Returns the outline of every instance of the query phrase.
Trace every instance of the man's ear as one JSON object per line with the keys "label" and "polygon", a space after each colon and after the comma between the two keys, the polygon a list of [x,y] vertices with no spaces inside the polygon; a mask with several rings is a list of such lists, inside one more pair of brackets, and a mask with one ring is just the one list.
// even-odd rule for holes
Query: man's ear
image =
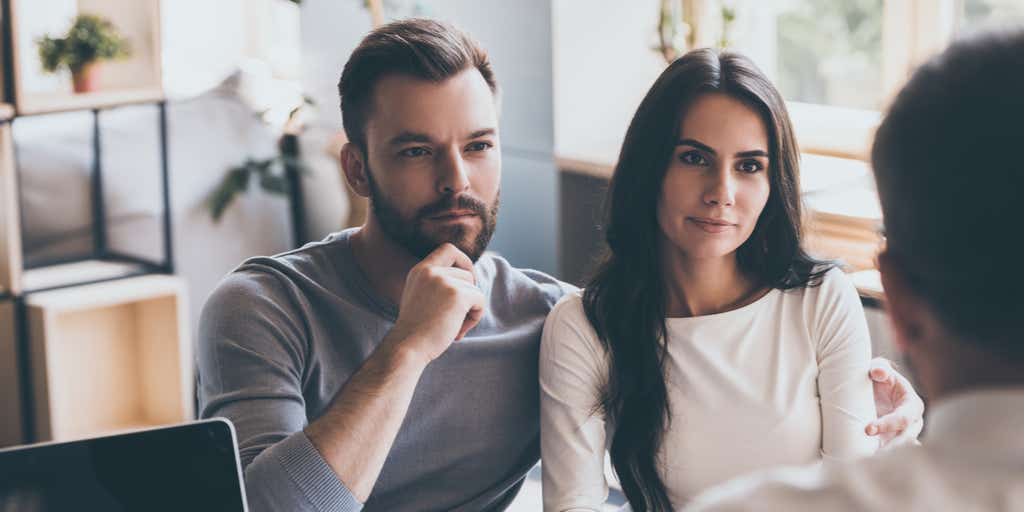
{"label": "man's ear", "polygon": [[878,255],[878,262],[880,275],[886,298],[886,307],[896,334],[896,345],[903,353],[916,347],[930,334],[931,311],[925,302],[916,294],[907,277],[898,258],[885,251]]}
{"label": "man's ear", "polygon": [[351,142],[347,142],[342,147],[340,154],[341,163],[346,180],[351,188],[359,195],[363,197],[370,197],[370,187],[367,175],[367,167],[364,160],[365,156],[364,152],[357,146]]}

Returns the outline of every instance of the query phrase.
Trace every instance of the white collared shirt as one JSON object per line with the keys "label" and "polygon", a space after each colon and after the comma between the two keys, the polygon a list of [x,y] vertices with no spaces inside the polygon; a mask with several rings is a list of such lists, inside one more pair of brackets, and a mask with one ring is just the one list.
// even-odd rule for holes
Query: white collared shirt
{"label": "white collared shirt", "polygon": [[906,446],[872,457],[847,463],[828,463],[818,467],[780,469],[747,477],[716,487],[701,495],[686,508],[686,512],[767,511],[855,511],[869,510],[892,511],[1023,511],[1023,389],[1019,388],[965,392],[940,400],[927,412],[926,433],[921,446]]}

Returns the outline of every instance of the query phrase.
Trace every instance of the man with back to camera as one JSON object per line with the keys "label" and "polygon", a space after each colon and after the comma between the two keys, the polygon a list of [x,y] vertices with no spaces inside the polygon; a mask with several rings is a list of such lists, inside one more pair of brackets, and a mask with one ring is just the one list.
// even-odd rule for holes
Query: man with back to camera
{"label": "man with back to camera", "polygon": [[[513,500],[527,472],[539,461],[538,350],[543,321],[553,304],[572,287],[537,271],[513,268],[501,257],[484,252],[496,224],[501,167],[496,82],[485,52],[463,32],[433,20],[404,20],[370,32],[348,59],[339,84],[345,130],[349,139],[341,155],[348,185],[372,202],[366,223],[286,254],[249,259],[221,283],[205,305],[198,338],[200,416],[225,416],[235,423],[252,510],[502,510]],[[904,397],[891,403],[880,398],[881,418],[870,425],[885,436],[915,437],[920,423],[921,401],[903,378],[878,361],[876,395]]]}
{"label": "man with back to camera", "polygon": [[758,510],[1021,511],[1023,507],[1023,369],[1022,294],[1015,278],[1008,279],[1008,265],[1015,267],[1022,248],[1017,214],[1021,208],[1023,79],[1023,32],[995,33],[959,42],[918,70],[893,103],[876,134],[872,157],[887,236],[887,247],[879,257],[880,272],[899,346],[906,354],[932,404],[922,446],[904,446],[882,455],[834,467],[784,470],[723,485],[699,497],[692,510],[716,512]]}

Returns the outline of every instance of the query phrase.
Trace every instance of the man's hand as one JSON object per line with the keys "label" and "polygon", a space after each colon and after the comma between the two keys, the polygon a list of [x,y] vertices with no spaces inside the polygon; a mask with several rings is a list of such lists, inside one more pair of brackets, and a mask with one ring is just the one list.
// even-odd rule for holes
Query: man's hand
{"label": "man's hand", "polygon": [[484,294],[476,287],[471,259],[453,245],[448,243],[440,246],[409,271],[401,299],[398,318],[388,338],[420,356],[425,365],[443,353],[454,340],[460,339],[479,322],[483,315],[486,304]]}
{"label": "man's hand", "polygon": [[867,425],[865,429],[866,434],[879,436],[880,448],[884,450],[915,441],[923,428],[924,403],[916,393],[908,380],[894,369],[889,359],[876,357],[871,362],[869,376],[872,381],[878,418]]}

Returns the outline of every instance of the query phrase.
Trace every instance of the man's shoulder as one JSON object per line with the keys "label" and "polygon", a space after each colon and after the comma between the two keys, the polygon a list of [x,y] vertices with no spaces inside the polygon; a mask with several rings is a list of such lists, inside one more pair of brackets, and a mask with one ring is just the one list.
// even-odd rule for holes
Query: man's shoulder
{"label": "man's shoulder", "polygon": [[523,300],[535,297],[541,297],[547,303],[547,307],[551,308],[565,295],[575,292],[578,288],[571,284],[561,281],[542,271],[531,269],[515,267],[503,257],[495,253],[489,251],[484,253],[478,261],[476,267],[481,277],[491,282],[491,295],[503,295],[513,300]]}
{"label": "man's shoulder", "polygon": [[[791,510],[796,512],[819,510],[853,511],[874,509],[883,505],[898,511],[904,505],[914,505],[919,499],[923,481],[913,482],[911,476],[914,472],[928,473],[925,452],[918,446],[907,446],[882,454],[849,461],[825,461],[813,465],[776,468],[735,479],[703,492],[685,508],[685,512],[722,512]],[[925,480],[928,475],[920,474]]]}

